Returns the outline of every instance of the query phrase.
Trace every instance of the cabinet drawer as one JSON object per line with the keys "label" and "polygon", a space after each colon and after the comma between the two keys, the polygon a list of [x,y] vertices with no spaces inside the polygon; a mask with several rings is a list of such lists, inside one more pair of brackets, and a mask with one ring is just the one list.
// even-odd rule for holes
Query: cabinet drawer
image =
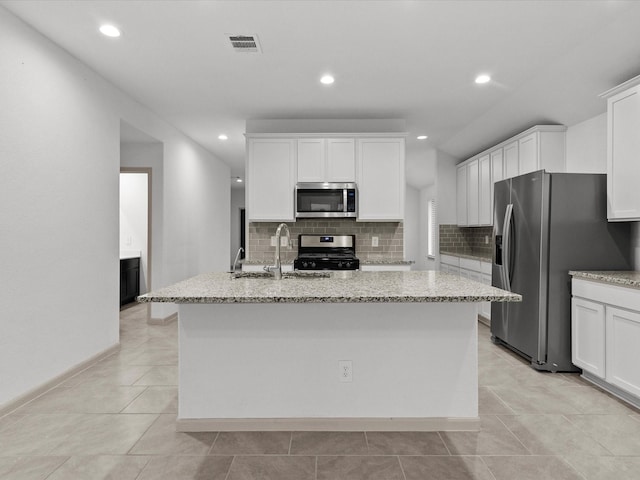
{"label": "cabinet drawer", "polygon": [[640,370],[638,366],[640,362],[640,312],[633,312],[613,307],[606,306],[606,381],[640,398]]}
{"label": "cabinet drawer", "polygon": [[460,268],[462,268],[476,272],[480,273],[481,271],[481,264],[480,260],[469,259],[465,258],[460,258]]}
{"label": "cabinet drawer", "polygon": [[460,258],[455,256],[447,255],[441,255],[440,258],[440,262],[443,264],[452,265],[450,266],[459,267],[460,265]]}
{"label": "cabinet drawer", "polygon": [[579,278],[572,278],[572,295],[575,296],[585,298],[590,300],[633,310],[640,311],[640,290],[632,288],[596,282],[595,281],[583,280]]}

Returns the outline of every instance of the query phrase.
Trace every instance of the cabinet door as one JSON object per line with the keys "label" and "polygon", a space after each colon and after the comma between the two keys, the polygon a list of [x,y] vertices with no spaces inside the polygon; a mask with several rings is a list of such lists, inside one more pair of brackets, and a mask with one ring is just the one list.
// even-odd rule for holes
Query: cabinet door
{"label": "cabinet door", "polygon": [[404,168],[404,138],[372,138],[358,140],[358,161],[357,178],[359,199],[358,204],[358,221],[401,221],[404,217],[404,187],[405,183]]}
{"label": "cabinet door", "polygon": [[324,182],[326,169],[325,143],[325,139],[298,139],[297,144],[297,182]]}
{"label": "cabinet door", "polygon": [[493,192],[491,176],[491,160],[489,155],[485,155],[478,160],[479,164],[479,214],[478,223],[481,225],[492,225],[492,200]]}
{"label": "cabinet door", "polygon": [[640,162],[638,158],[640,150],[640,86],[637,86],[608,99],[608,129],[607,174],[608,218],[612,220],[640,220],[640,196],[638,192],[638,180],[640,176]]}
{"label": "cabinet door", "polygon": [[467,208],[467,170],[466,165],[457,167],[456,175],[456,190],[457,198],[456,202],[457,208],[457,224],[460,226],[464,226],[468,225]]}
{"label": "cabinet door", "polygon": [[295,141],[291,139],[249,139],[249,143],[247,163],[247,182],[246,186],[247,206],[247,216],[250,221],[295,221],[294,208],[294,189],[296,176],[295,149]]}
{"label": "cabinet door", "polygon": [[537,141],[538,137],[538,133],[534,132],[520,139],[518,143],[519,153],[519,157],[518,161],[519,165],[519,173],[520,175],[538,170],[538,146]]}
{"label": "cabinet door", "polygon": [[511,178],[519,175],[518,150],[518,143],[519,142],[515,141],[503,147],[503,164],[505,179]]}
{"label": "cabinet door", "polygon": [[467,219],[468,225],[473,226],[479,225],[479,164],[477,159],[467,164]]}
{"label": "cabinet door", "polygon": [[606,381],[636,396],[640,396],[640,312],[637,312],[606,306]]}
{"label": "cabinet door", "polygon": [[572,312],[571,316],[572,330],[572,363],[577,366],[601,378],[605,378],[605,310],[604,305],[573,296],[572,301]]}
{"label": "cabinet door", "polygon": [[333,182],[340,182],[347,183],[356,181],[356,177],[355,140],[351,138],[331,138],[327,140],[326,181]]}
{"label": "cabinet door", "polygon": [[491,171],[492,183],[505,179],[503,168],[503,149],[501,148],[490,153],[491,161]]}
{"label": "cabinet door", "polygon": [[[487,319],[491,320],[491,302],[481,302],[480,304],[479,313]],[[491,286],[491,274],[482,273],[480,281],[484,284]]]}

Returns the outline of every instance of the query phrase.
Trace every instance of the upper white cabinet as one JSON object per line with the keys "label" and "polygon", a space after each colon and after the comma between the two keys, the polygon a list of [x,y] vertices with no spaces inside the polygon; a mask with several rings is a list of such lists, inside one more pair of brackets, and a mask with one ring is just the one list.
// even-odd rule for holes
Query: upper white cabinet
{"label": "upper white cabinet", "polygon": [[[466,183],[461,182],[460,173],[457,180],[458,226],[484,226],[493,224],[493,191],[495,182],[542,169],[551,172],[562,172],[566,170],[565,161],[565,137],[566,127],[555,125],[548,126],[536,126],[457,165],[458,172],[466,168]],[[463,188],[467,192],[460,192]]]}
{"label": "upper white cabinet", "polygon": [[358,221],[400,221],[404,219],[405,178],[404,172],[405,152],[405,138],[358,138],[357,143],[357,170],[356,175],[358,190]]}
{"label": "upper white cabinet", "polygon": [[340,182],[347,183],[356,181],[356,169],[355,138],[302,138],[297,140],[297,182]]}
{"label": "upper white cabinet", "polygon": [[460,226],[468,226],[468,215],[467,204],[468,190],[467,186],[468,170],[466,165],[457,166],[456,175],[456,194],[457,203],[456,201],[457,224]]}
{"label": "upper white cabinet", "polygon": [[249,138],[246,168],[246,202],[249,221],[295,221],[294,204],[294,192],[296,176],[296,143],[294,139],[278,138]]}
{"label": "upper white cabinet", "polygon": [[635,221],[640,220],[640,196],[638,192],[638,185],[640,178],[640,75],[602,94],[601,97],[606,98],[608,103],[607,116],[607,169],[608,217],[610,221]]}

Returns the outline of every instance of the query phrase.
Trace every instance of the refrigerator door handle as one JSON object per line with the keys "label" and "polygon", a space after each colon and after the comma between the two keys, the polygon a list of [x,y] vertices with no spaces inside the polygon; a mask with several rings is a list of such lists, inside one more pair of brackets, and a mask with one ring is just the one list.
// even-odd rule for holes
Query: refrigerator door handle
{"label": "refrigerator door handle", "polygon": [[503,284],[506,290],[511,291],[511,280],[510,276],[511,268],[510,264],[512,243],[511,232],[511,225],[513,217],[513,204],[508,204],[506,207],[503,228],[503,255],[502,268]]}

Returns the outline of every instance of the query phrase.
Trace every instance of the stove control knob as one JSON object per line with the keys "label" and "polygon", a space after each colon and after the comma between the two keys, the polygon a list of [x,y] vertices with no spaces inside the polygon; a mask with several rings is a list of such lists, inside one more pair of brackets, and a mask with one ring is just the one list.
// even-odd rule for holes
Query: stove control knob
{"label": "stove control knob", "polygon": [[316,267],[316,263],[315,262],[311,262],[311,267],[314,268]]}
{"label": "stove control knob", "polygon": [[302,262],[302,267],[305,268],[308,266],[308,263],[305,261]]}
{"label": "stove control knob", "polygon": [[344,263],[340,261],[340,262],[337,263],[337,267],[340,268],[342,268],[343,264]]}
{"label": "stove control knob", "polygon": [[345,263],[345,267],[348,268],[350,268],[352,264],[349,260],[348,262]]}

